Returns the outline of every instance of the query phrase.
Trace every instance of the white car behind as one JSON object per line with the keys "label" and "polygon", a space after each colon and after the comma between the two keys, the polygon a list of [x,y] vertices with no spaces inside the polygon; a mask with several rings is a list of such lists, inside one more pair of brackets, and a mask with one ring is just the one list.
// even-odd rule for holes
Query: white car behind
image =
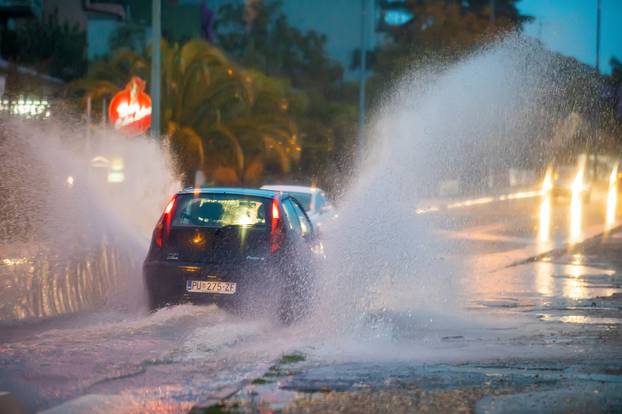
{"label": "white car behind", "polygon": [[313,224],[318,229],[329,220],[333,219],[336,215],[336,210],[327,198],[324,191],[316,187],[312,187],[292,185],[265,185],[260,188],[287,193],[293,197],[302,205]]}

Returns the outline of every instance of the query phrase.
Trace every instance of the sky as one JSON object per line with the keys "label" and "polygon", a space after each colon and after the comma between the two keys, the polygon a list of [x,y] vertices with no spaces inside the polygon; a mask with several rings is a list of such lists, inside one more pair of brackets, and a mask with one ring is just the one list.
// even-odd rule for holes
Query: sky
{"label": "sky", "polygon": [[[596,8],[597,0],[521,0],[518,4],[520,11],[524,14],[535,17],[534,21],[525,25],[524,31],[527,35],[540,39],[548,49],[567,55],[594,66],[596,61]],[[609,74],[611,70],[609,63],[610,58],[614,56],[622,61],[622,0],[601,0],[601,41],[600,68],[601,72]]]}

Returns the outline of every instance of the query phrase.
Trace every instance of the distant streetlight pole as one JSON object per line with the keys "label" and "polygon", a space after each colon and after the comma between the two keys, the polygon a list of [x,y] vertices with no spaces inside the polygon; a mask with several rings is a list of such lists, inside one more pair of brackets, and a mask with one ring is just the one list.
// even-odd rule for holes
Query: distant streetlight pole
{"label": "distant streetlight pole", "polygon": [[92,99],[90,94],[88,94],[86,102],[86,122],[87,126],[86,135],[86,153],[88,158],[90,159],[92,146],[91,139],[91,129],[92,107]]}
{"label": "distant streetlight pole", "polygon": [[[597,10],[596,35],[596,58],[595,67],[598,75],[600,75],[600,41],[601,19],[601,0],[597,0],[596,4]],[[594,150],[593,176],[596,180],[598,172],[598,155],[596,147]]]}
{"label": "distant streetlight pole", "polygon": [[495,23],[496,15],[496,0],[490,0],[490,4],[491,12],[490,17],[490,21],[493,25]]}
{"label": "distant streetlight pole", "polygon": [[366,72],[366,62],[367,40],[367,25],[368,15],[367,6],[368,0],[361,0],[361,18],[360,47],[359,87],[359,126],[357,144],[357,149],[359,153],[362,151],[362,147],[364,143],[365,129],[365,94]]}
{"label": "distant streetlight pole", "polygon": [[595,66],[598,73],[601,73],[599,72],[600,60],[600,42],[601,20],[601,0],[597,0],[597,11],[596,34],[596,62]]}
{"label": "distant streetlight pole", "polygon": [[161,78],[161,52],[160,48],[161,38],[161,0],[152,0],[152,46],[151,69],[151,83],[150,88],[152,104],[152,110],[151,133],[153,138],[160,139],[160,112]]}

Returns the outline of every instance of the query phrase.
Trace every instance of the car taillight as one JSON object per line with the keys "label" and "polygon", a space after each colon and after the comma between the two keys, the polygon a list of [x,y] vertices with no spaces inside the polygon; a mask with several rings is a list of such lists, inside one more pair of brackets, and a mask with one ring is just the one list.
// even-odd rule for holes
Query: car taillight
{"label": "car taillight", "polygon": [[165,209],[156,226],[154,237],[155,242],[158,247],[162,249],[164,242],[164,237],[168,238],[170,231],[171,221],[176,199],[176,197],[173,197],[168,204]]}
{"label": "car taillight", "polygon": [[272,205],[272,213],[271,234],[270,236],[271,252],[274,253],[279,249],[284,238],[281,222],[282,222],[280,212],[278,199],[274,199]]}

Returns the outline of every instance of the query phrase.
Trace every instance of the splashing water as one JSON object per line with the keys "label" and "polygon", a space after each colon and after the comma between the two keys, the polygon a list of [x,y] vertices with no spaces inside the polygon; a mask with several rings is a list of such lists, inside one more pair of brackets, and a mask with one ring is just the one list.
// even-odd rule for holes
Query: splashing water
{"label": "splashing water", "polygon": [[544,243],[549,241],[551,236],[551,225],[552,203],[551,190],[553,186],[552,173],[552,165],[549,165],[546,170],[545,177],[542,186],[542,198],[540,206],[539,229],[538,238],[540,242]]}
{"label": "splashing water", "polygon": [[[504,342],[498,319],[492,332],[464,308],[473,300],[467,287],[469,272],[488,272],[492,269],[471,265],[467,245],[453,244],[435,230],[450,215],[416,214],[428,199],[434,199],[440,180],[457,179],[467,195],[479,197],[491,172],[512,166],[542,168],[551,160],[546,139],[571,110],[560,97],[564,82],[557,61],[532,44],[513,35],[451,66],[414,71],[396,84],[371,121],[365,153],[355,178],[340,203],[339,220],[322,228],[327,260],[319,269],[316,306],[307,320],[291,327],[275,327],[271,320],[245,321],[216,308],[184,305],[167,308],[150,315],[104,312],[87,316],[69,329],[56,329],[6,348],[0,363],[15,378],[42,378],[37,386],[55,397],[39,396],[38,408],[91,391],[91,407],[101,408],[100,395],[118,399],[118,407],[163,407],[162,400],[170,398],[172,406],[183,406],[231,384],[247,380],[254,370],[264,373],[282,353],[300,349],[323,362],[337,349],[368,361],[385,357],[428,360],[517,356],[510,340]],[[141,307],[143,294],[140,268],[153,225],[172,192],[178,189],[167,151],[150,139],[126,139],[109,133],[95,134],[86,150],[84,132],[51,121],[39,126],[0,119],[1,189],[5,199],[0,217],[0,320],[11,321],[60,315],[100,306],[105,309]],[[550,296],[555,286],[549,269],[536,275],[537,289]],[[71,368],[65,384],[56,384],[57,372]],[[550,197],[543,218],[550,238]],[[25,371],[20,361],[31,362],[37,371]],[[549,173],[542,192],[550,192]]]}
{"label": "splashing water", "polygon": [[614,225],[616,221],[616,215],[618,203],[618,172],[619,164],[620,163],[616,162],[613,167],[609,179],[609,186],[607,196],[606,224],[606,230],[610,230]]}
{"label": "splashing water", "polygon": [[[309,323],[319,330],[334,333],[365,331],[370,325],[382,333],[396,312],[416,321],[454,320],[467,300],[459,290],[465,264],[448,253],[444,239],[438,237],[427,218],[414,213],[424,200],[434,197],[440,180],[458,177],[465,190],[472,194],[484,189],[487,175],[498,168],[533,163],[533,148],[538,149],[551,126],[568,115],[567,108],[557,100],[561,83],[555,60],[537,47],[514,35],[449,67],[416,70],[397,83],[370,122],[367,147],[357,175],[340,203],[340,220],[324,232],[328,260],[320,270],[318,303]],[[8,179],[1,184],[9,195],[10,214],[4,219],[12,230],[2,236],[2,258],[10,259],[2,267],[3,298],[0,319],[19,319],[48,316],[82,309],[123,293],[121,303],[140,305],[143,291],[140,281],[140,268],[152,227],[170,194],[178,188],[167,152],[148,139],[128,139],[108,134],[95,135],[86,156],[84,133],[53,123],[42,126],[28,126],[8,122],[0,149],[5,158],[19,147],[18,155],[2,165]],[[106,168],[94,166],[105,159]]]}
{"label": "splashing water", "polygon": [[586,157],[583,153],[579,158],[577,164],[577,173],[573,182],[572,187],[570,214],[570,239],[571,243],[575,243],[581,240],[582,234],[583,202],[585,169],[586,169]]}
{"label": "splashing water", "polygon": [[2,297],[0,301],[0,320],[30,319],[53,316],[90,308],[107,302],[127,308],[141,306],[143,296],[140,267],[146,250],[152,227],[166,198],[176,187],[167,156],[153,140],[142,138],[129,139],[109,133],[96,134],[91,138],[89,148],[85,149],[85,133],[51,121],[40,124],[3,119],[3,133],[0,139],[0,153],[3,159],[1,187],[5,195],[0,240]]}
{"label": "splashing water", "polygon": [[380,325],[382,333],[387,326],[391,335],[399,335],[401,327],[395,326],[394,314],[406,315],[412,326],[423,325],[434,328],[441,319],[457,326],[464,323],[464,305],[474,298],[465,298],[461,291],[460,282],[468,268],[463,257],[470,253],[465,251],[450,256],[446,240],[438,237],[426,216],[414,214],[425,199],[434,198],[440,179],[457,178],[465,190],[475,193],[484,189],[490,172],[526,165],[540,169],[544,143],[556,121],[565,117],[568,109],[559,97],[565,79],[558,75],[558,62],[539,48],[517,36],[512,36],[442,71],[435,68],[411,73],[394,86],[393,92],[373,118],[368,133],[369,141],[358,175],[340,204],[340,221],[325,231],[328,258],[323,270],[315,321],[322,321],[315,328],[336,335],[374,331]]}

